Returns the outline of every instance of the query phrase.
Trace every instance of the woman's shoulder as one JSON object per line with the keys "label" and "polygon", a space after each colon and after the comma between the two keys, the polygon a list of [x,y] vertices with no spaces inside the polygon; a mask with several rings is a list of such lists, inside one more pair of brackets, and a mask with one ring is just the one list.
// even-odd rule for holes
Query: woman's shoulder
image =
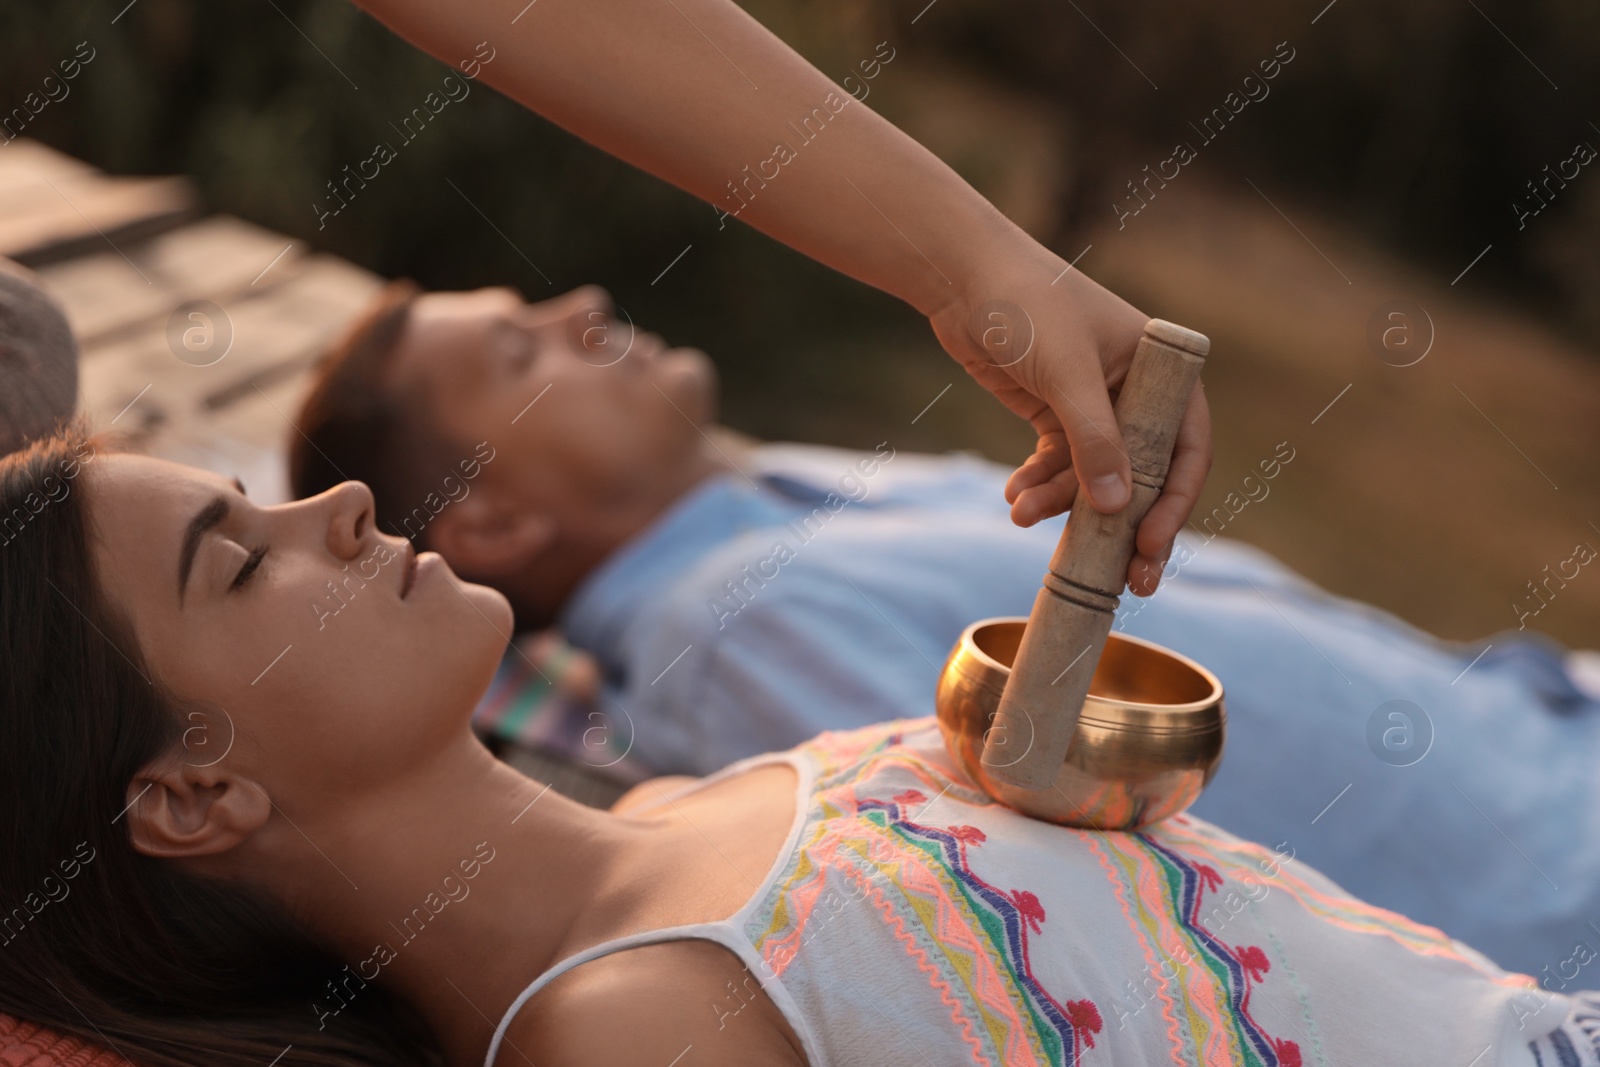
{"label": "woman's shoulder", "polygon": [[600,957],[559,976],[528,1001],[509,1026],[497,1066],[508,1067],[522,1059],[550,1067],[570,1067],[600,1063],[676,1063],[692,1046],[694,1063],[703,1067],[806,1067],[798,1038],[748,967],[734,953],[709,940],[679,940],[639,946]]}

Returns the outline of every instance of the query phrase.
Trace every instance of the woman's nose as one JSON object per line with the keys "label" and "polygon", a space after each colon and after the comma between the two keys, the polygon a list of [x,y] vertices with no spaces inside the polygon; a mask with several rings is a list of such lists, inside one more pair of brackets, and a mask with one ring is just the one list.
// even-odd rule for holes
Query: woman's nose
{"label": "woman's nose", "polygon": [[360,555],[373,529],[375,506],[373,494],[366,484],[358,481],[344,481],[320,495],[327,514],[327,547],[332,554],[341,559],[352,559]]}

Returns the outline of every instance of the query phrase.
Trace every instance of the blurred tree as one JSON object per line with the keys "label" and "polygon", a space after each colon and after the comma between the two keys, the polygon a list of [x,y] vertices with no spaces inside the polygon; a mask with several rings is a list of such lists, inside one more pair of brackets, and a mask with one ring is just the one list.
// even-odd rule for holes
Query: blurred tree
{"label": "blurred tree", "polygon": [[[1556,324],[1600,339],[1600,166],[1584,171],[1522,232],[1510,205],[1582,137],[1600,147],[1600,131],[1579,108],[1600,89],[1600,7],[1577,0],[1416,0],[1373,7],[1346,0],[1292,5],[1233,0],[1199,6],[1166,1],[1133,7],[1097,0],[1013,0],[1001,6],[951,0],[746,0],[750,11],[839,82],[883,39],[898,51],[872,88],[870,104],[929,144],[1044,241],[1075,255],[1075,231],[1108,213],[1144,164],[1157,162],[1284,40],[1296,53],[1262,100],[1204,149],[1204,163],[1281,190],[1450,275],[1492,241],[1496,247],[1469,279],[1524,300]],[[826,412],[861,404],[862,373],[891,391],[903,368],[935,351],[924,325],[908,310],[733,222],[719,231],[713,209],[589,147],[479,85],[443,111],[336,216],[317,222],[329,183],[360,162],[452,71],[410,47],[344,0],[272,0],[227,4],[156,0],[93,7],[73,0],[0,9],[0,107],[12,108],[84,40],[96,51],[66,100],[45,109],[25,132],[115,172],[193,174],[211,209],[235,213],[386,273],[440,288],[511,282],[535,298],[590,280],[606,284],[632,316],[674,340],[708,348],[724,367],[731,416],[759,433],[872,435]],[[900,363],[862,370],[861,352],[898,352]]]}
{"label": "blurred tree", "polygon": [[[1054,100],[1075,114],[1078,174],[1063,214],[1069,227],[1095,215],[1106,220],[1142,166],[1169,155],[1174,141],[1197,140],[1191,129],[1285,40],[1296,52],[1260,105],[1252,104],[1203,152],[1206,164],[1283,189],[1390,248],[1452,277],[1490,242],[1496,247],[1473,271],[1472,285],[1498,289],[1528,304],[1552,324],[1600,341],[1600,167],[1586,168],[1536,221],[1519,231],[1513,202],[1530,199],[1525,182],[1540,180],[1582,141],[1600,149],[1600,111],[1587,110],[1600,92],[1600,7],[1577,0],[1416,0],[1378,5],[1322,0],[1288,5],[1242,0],[1196,5],[1164,1],[1132,7],[1099,0],[1011,0],[1001,8],[943,0],[918,20],[918,50],[932,49],[992,80]],[[902,26],[926,7],[926,0],[892,0]]]}

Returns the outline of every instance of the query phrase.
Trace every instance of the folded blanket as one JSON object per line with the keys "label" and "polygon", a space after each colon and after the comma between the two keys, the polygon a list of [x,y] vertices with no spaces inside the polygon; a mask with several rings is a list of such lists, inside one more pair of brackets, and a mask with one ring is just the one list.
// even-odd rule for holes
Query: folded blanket
{"label": "folded blanket", "polygon": [[651,772],[630,755],[635,726],[624,710],[603,700],[598,667],[590,656],[566,643],[554,630],[547,630],[521,637],[508,649],[491,684],[474,712],[473,723],[478,733],[501,739],[525,750],[565,762],[589,774],[627,786],[651,777]]}
{"label": "folded blanket", "polygon": [[64,1036],[43,1027],[0,1013],[0,1064],[4,1067],[127,1067],[128,1061],[116,1052],[85,1042],[77,1037]]}

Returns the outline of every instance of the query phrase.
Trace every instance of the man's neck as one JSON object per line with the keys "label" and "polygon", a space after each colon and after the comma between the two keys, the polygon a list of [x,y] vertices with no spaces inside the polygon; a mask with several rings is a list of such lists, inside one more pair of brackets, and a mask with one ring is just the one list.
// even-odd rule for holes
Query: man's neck
{"label": "man's neck", "polygon": [[653,482],[652,492],[619,503],[614,509],[597,512],[586,526],[565,528],[552,546],[512,582],[498,583],[514,605],[519,630],[549,627],[580,584],[603,563],[652,526],[680,500],[709,479],[728,473],[742,473],[749,468],[758,440],[717,424],[706,428],[701,443],[670,476]]}
{"label": "man's neck", "polygon": [[757,438],[717,423],[707,428],[706,450],[713,453],[721,471],[748,472],[753,463],[754,451],[762,442]]}

